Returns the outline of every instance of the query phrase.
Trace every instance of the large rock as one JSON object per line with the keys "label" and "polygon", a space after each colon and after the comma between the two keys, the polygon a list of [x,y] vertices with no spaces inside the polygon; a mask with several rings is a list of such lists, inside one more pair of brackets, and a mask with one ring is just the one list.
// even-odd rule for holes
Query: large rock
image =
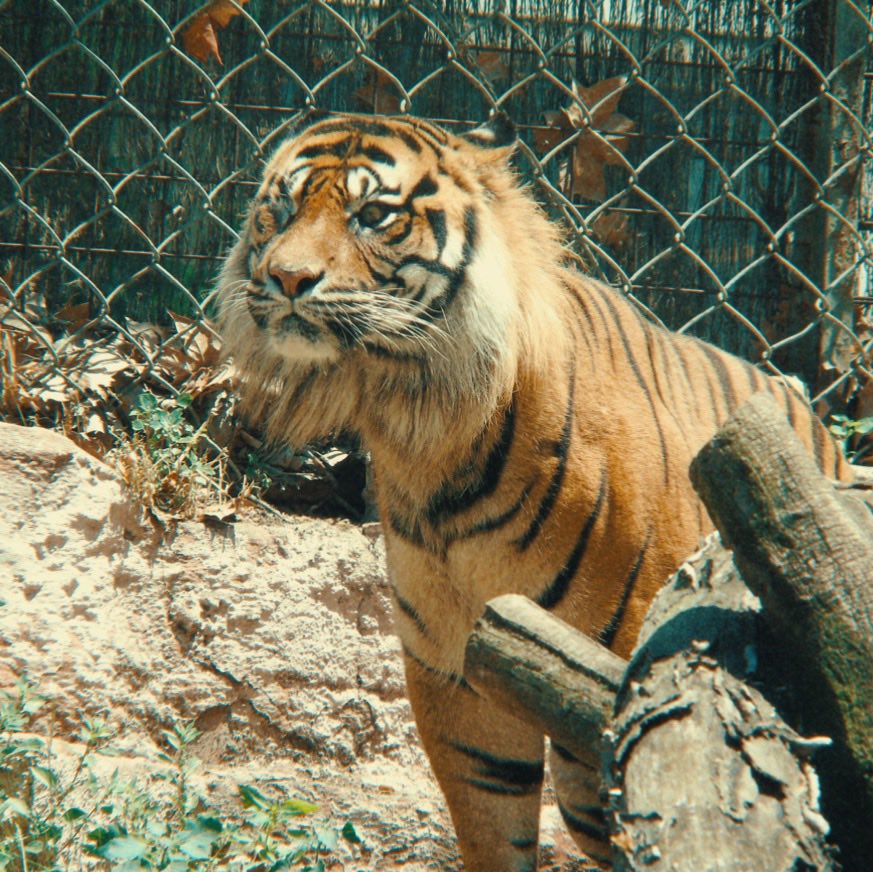
{"label": "large rock", "polygon": [[133,759],[153,758],[168,724],[181,718],[193,720],[202,733],[195,749],[206,765],[205,784],[231,793],[238,782],[273,783],[319,804],[326,815],[354,821],[369,850],[354,869],[458,869],[454,839],[443,802],[419,746],[405,694],[399,646],[391,632],[389,595],[378,528],[363,529],[339,520],[251,518],[234,524],[181,522],[168,531],[148,520],[130,501],[116,472],[57,433],[0,423],[0,686],[27,673],[52,700],[59,737],[72,736],[81,713],[102,714],[124,727],[121,743]]}

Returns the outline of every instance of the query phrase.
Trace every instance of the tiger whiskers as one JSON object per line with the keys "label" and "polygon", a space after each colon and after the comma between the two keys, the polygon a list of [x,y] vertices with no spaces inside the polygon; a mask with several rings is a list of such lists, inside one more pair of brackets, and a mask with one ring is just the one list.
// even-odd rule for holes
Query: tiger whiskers
{"label": "tiger whiskers", "polygon": [[308,300],[305,304],[338,321],[350,332],[357,343],[363,346],[367,340],[377,340],[390,350],[402,350],[404,340],[412,340],[431,353],[443,357],[438,340],[447,338],[449,334],[439,325],[420,316],[418,303],[398,296],[390,292],[404,289],[398,286],[372,291],[352,291],[331,293],[328,298]]}

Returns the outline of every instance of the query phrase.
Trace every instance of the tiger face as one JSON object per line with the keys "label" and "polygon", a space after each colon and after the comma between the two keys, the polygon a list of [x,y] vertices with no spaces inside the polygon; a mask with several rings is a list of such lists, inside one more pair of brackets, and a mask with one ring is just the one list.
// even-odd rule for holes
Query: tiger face
{"label": "tiger face", "polygon": [[465,138],[455,137],[420,120],[350,117],[321,120],[281,147],[267,167],[244,228],[242,244],[246,255],[237,265],[236,287],[250,316],[274,351],[293,360],[328,362],[355,350],[388,357],[421,354],[434,346],[447,330],[459,332],[449,315],[460,289],[482,268],[482,215],[477,205],[487,194],[487,167],[505,160],[494,129]]}

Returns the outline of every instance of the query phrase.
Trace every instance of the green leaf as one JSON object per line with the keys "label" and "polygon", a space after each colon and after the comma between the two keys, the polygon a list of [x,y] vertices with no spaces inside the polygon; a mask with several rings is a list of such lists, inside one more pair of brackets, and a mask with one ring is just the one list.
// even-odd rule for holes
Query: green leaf
{"label": "green leaf", "polygon": [[338,839],[336,831],[332,828],[318,827],[314,827],[314,834],[320,844],[324,849],[332,852],[335,851],[338,845]]}
{"label": "green leaf", "polygon": [[189,857],[195,860],[206,860],[210,858],[214,846],[221,835],[213,830],[201,829],[203,830],[192,831],[181,840],[178,844],[179,849]]}
{"label": "green leaf", "polygon": [[149,843],[140,837],[128,835],[120,835],[113,838],[97,849],[96,854],[110,861],[138,860],[145,856],[149,848]]}
{"label": "green leaf", "polygon": [[238,790],[242,803],[245,807],[267,810],[271,807],[272,803],[256,788],[250,785],[240,785]]}
{"label": "green leaf", "polygon": [[357,833],[352,821],[347,821],[342,828],[341,833],[342,837],[347,841],[353,844],[361,844],[362,840]]}
{"label": "green leaf", "polygon": [[317,811],[318,807],[308,802],[294,798],[283,800],[279,805],[280,810],[285,814],[297,816],[310,814]]}
{"label": "green leaf", "polygon": [[26,818],[30,817],[30,809],[27,803],[16,797],[9,797],[0,804],[0,812],[5,818],[7,810],[16,815]]}
{"label": "green leaf", "polygon": [[48,788],[54,790],[58,785],[58,778],[56,773],[51,769],[47,767],[36,765],[30,767],[31,774],[34,778]]}
{"label": "green leaf", "polygon": [[67,823],[72,823],[85,817],[87,817],[87,813],[83,809],[76,807],[72,807],[63,812],[63,818]]}

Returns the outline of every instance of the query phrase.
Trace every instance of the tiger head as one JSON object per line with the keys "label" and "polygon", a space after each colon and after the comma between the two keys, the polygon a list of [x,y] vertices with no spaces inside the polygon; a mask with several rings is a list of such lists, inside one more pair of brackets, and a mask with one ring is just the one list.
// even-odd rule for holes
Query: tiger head
{"label": "tiger head", "polygon": [[[519,314],[525,283],[519,276],[555,264],[553,231],[516,179],[508,161],[514,146],[514,130],[502,115],[460,137],[421,120],[407,117],[336,116],[315,122],[283,143],[269,162],[238,241],[229,256],[220,279],[219,308],[222,334],[237,364],[263,381],[267,372],[284,382],[278,389],[286,397],[294,382],[332,377],[335,389],[361,394],[369,377],[404,379],[406,389],[442,390],[448,400],[473,393],[491,397],[511,389],[517,351]],[[304,427],[305,437],[347,425],[348,409],[332,414],[323,406],[326,428]]]}

